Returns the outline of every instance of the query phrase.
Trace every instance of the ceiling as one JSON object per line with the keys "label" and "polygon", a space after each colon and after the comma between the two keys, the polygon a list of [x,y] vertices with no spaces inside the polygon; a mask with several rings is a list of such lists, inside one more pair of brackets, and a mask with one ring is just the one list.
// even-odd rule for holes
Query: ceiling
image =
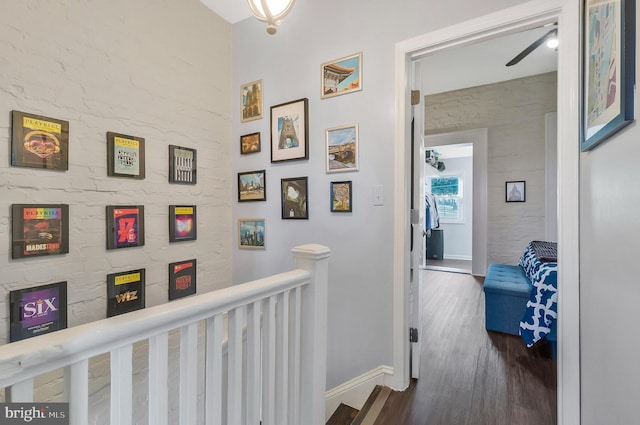
{"label": "ceiling", "polygon": [[231,24],[238,22],[251,16],[250,10],[246,0],[200,0],[202,3]]}
{"label": "ceiling", "polygon": [[499,82],[548,72],[557,71],[557,52],[543,44],[517,64],[507,68],[505,64],[532,43],[549,31],[549,27],[540,27],[529,30],[493,39],[470,45],[449,49],[423,58],[419,60],[422,79],[422,94],[426,95]]}

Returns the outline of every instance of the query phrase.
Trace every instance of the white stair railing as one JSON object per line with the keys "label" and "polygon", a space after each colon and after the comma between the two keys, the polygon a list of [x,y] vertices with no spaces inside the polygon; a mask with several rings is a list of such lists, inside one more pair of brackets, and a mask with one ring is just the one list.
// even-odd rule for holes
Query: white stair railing
{"label": "white stair railing", "polygon": [[[64,367],[64,389],[72,425],[94,423],[89,406],[89,359],[105,353],[110,354],[110,425],[129,425],[133,423],[132,362],[134,342],[148,341],[148,424],[169,425],[169,332],[179,330],[179,425],[196,425],[200,416],[206,425],[300,425],[320,425],[324,423],[324,397],[326,381],[326,343],[328,261],[330,250],[322,245],[311,244],[294,248],[295,270],[251,282],[39,336],[0,347],[0,388],[5,388],[6,402],[34,402],[34,381],[35,377]],[[204,376],[204,412],[198,412],[198,377]],[[204,350],[204,370],[200,370],[198,361],[199,349]],[[198,323],[206,323],[204,341],[199,337]]]}

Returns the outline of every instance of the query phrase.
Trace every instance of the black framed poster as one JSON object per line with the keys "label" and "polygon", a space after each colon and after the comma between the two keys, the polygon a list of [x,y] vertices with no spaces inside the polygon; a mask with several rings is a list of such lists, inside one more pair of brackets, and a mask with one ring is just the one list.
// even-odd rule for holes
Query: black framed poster
{"label": "black framed poster", "polygon": [[40,256],[64,254],[69,252],[69,206],[65,204],[13,204],[12,209],[12,259]]}
{"label": "black framed poster", "polygon": [[134,179],[145,179],[145,139],[138,137],[111,132],[107,132],[107,168],[108,176],[123,177]]}
{"label": "black framed poster", "polygon": [[107,249],[115,249],[140,246],[144,246],[144,206],[140,205],[135,205],[131,206],[106,206],[107,226]]}
{"label": "black framed poster", "polygon": [[68,170],[69,122],[57,119],[13,110],[12,118],[11,165],[16,166],[57,170]]}
{"label": "black framed poster", "polygon": [[197,230],[196,207],[195,205],[186,206],[170,205],[169,208],[169,226],[170,242],[176,242],[193,240],[197,240]]}
{"label": "black framed poster", "polygon": [[64,281],[35,287],[10,291],[10,342],[16,341],[67,328],[67,282]]}
{"label": "black framed poster", "polygon": [[145,269],[137,269],[124,272],[107,274],[107,317],[118,315],[145,308]]}
{"label": "black framed poster", "polygon": [[195,185],[197,182],[197,151],[198,150],[179,146],[169,145],[169,183]]}
{"label": "black framed poster", "polygon": [[197,260],[195,259],[171,263],[169,265],[169,300],[172,300],[195,294],[196,292],[196,282]]}

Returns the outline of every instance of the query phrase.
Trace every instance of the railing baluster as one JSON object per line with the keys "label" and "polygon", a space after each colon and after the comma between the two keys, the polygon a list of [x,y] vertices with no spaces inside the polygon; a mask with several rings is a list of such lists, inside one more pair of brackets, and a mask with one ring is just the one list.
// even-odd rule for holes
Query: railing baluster
{"label": "railing baluster", "polygon": [[301,320],[301,287],[293,289],[293,294],[291,302],[290,327],[289,360],[289,423],[293,425],[300,423],[300,380]]}
{"label": "railing baluster", "polygon": [[198,368],[197,341],[198,323],[196,322],[182,327],[180,330],[180,370],[179,421],[180,425],[192,425],[196,423],[197,413],[197,384]]}
{"label": "railing baluster", "polygon": [[289,351],[288,347],[289,339],[289,291],[285,291],[277,296],[277,311],[276,315],[277,327],[276,337],[277,341],[276,348],[276,422],[280,425],[287,425],[288,421],[288,383]]}
{"label": "railing baluster", "polygon": [[6,398],[8,402],[33,402],[34,394],[33,379],[28,379],[17,383],[8,388],[6,394]]}
{"label": "railing baluster", "polygon": [[110,357],[111,361],[110,365],[111,371],[111,424],[120,425],[132,425],[132,345],[128,345],[110,352]]}
{"label": "railing baluster", "polygon": [[263,373],[262,408],[263,415],[262,422],[263,425],[276,425],[275,418],[275,368],[276,334],[275,311],[276,297],[272,296],[264,301],[263,316],[263,365],[262,369]]}
{"label": "railing baluster", "polygon": [[247,316],[247,425],[259,425],[260,421],[260,385],[261,381],[260,376],[260,370],[261,354],[260,350],[261,330],[260,326],[261,320],[261,300],[248,305]]}
{"label": "railing baluster", "polygon": [[160,425],[168,425],[168,419],[168,333],[165,332],[149,338],[149,401],[148,405],[149,419],[149,424]]}
{"label": "railing baluster", "polygon": [[223,329],[223,314],[219,314],[207,319],[206,339],[205,394],[205,421],[206,425],[222,425],[222,351]]}
{"label": "railing baluster", "polygon": [[243,349],[242,345],[243,339],[242,335],[244,307],[239,307],[230,311],[228,317],[229,324],[228,335],[228,377],[227,422],[230,424],[242,424],[242,380],[243,376],[242,371],[243,362],[242,361]]}
{"label": "railing baluster", "polygon": [[69,403],[69,417],[70,425],[86,425],[88,422],[88,382],[89,378],[88,369],[88,359],[84,359],[65,368],[65,390],[66,398]]}

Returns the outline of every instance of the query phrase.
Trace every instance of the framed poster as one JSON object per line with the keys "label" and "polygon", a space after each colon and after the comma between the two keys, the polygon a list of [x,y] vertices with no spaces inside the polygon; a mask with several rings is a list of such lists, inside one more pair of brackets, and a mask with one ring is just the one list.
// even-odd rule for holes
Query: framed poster
{"label": "framed poster", "polygon": [[352,212],[352,181],[343,181],[339,182],[330,182],[330,212]]}
{"label": "framed poster", "polygon": [[240,91],[241,101],[241,122],[246,122],[263,118],[263,80],[258,80],[245,84],[241,85]]}
{"label": "framed poster", "polygon": [[299,177],[293,178],[281,179],[281,205],[282,219],[308,219],[308,197],[307,193],[308,183],[308,177]]}
{"label": "framed poster", "polygon": [[243,154],[256,153],[261,151],[261,133],[259,132],[249,134],[240,136],[240,153]]}
{"label": "framed poster", "polygon": [[12,204],[12,259],[49,255],[65,254],[69,252],[69,206],[65,204]]}
{"label": "framed poster", "polygon": [[169,174],[168,179],[169,183],[193,185],[197,184],[197,151],[194,149],[173,145],[169,145]]}
{"label": "framed poster", "polygon": [[69,122],[57,119],[13,110],[12,115],[11,164],[15,166],[59,170],[68,170]]}
{"label": "framed poster", "polygon": [[170,301],[176,299],[192,295],[196,293],[196,282],[197,260],[195,259],[184,261],[169,263],[169,294],[168,296]]}
{"label": "framed poster", "polygon": [[583,97],[583,137],[581,143],[581,151],[586,151],[594,147],[634,121],[635,50],[635,0],[585,0],[584,14]]}
{"label": "framed poster", "polygon": [[271,107],[271,163],[276,162],[300,159],[308,159],[308,99],[304,98],[298,100],[274,106]]}
{"label": "framed poster", "polygon": [[266,230],[264,218],[247,218],[247,219],[238,219],[238,247],[241,249],[265,249],[265,230]]}
{"label": "framed poster", "polygon": [[507,181],[505,184],[505,202],[526,202],[526,181]]}
{"label": "framed poster", "polygon": [[9,297],[10,301],[10,342],[16,341],[67,328],[67,281],[23,289],[10,291]]}
{"label": "framed poster", "polygon": [[321,98],[323,99],[362,90],[362,53],[360,52],[345,57],[327,62],[321,65]]}
{"label": "framed poster", "polygon": [[350,125],[341,126],[326,129],[325,133],[326,147],[326,173],[333,173],[358,170],[358,124],[352,124]]}
{"label": "framed poster", "polygon": [[238,202],[261,201],[266,201],[266,170],[255,171],[238,173]]}
{"label": "framed poster", "polygon": [[108,176],[123,177],[135,179],[145,179],[145,139],[138,137],[111,132],[107,132],[107,168]]}
{"label": "framed poster", "polygon": [[107,228],[107,249],[114,249],[140,246],[144,246],[144,206],[140,205],[133,206],[106,206]]}
{"label": "framed poster", "polygon": [[145,308],[145,269],[137,269],[124,272],[107,274],[107,317],[111,317],[117,315]]}
{"label": "framed poster", "polygon": [[175,242],[195,240],[197,239],[197,229],[196,206],[192,205],[187,206],[169,205],[169,226],[170,242]]}

